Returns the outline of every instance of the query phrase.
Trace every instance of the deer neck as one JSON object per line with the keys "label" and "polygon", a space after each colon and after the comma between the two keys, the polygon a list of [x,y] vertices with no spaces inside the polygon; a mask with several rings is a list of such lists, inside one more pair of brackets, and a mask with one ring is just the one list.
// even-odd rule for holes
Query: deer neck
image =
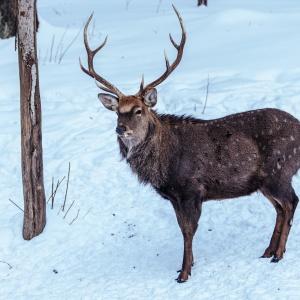
{"label": "deer neck", "polygon": [[167,152],[168,154],[177,142],[175,138],[166,125],[161,122],[157,115],[153,111],[153,118],[149,124],[148,132],[144,140],[137,145],[127,149],[127,151],[122,153],[122,148],[121,152],[134,173],[138,175],[139,180],[144,183],[149,183],[155,187],[159,187],[167,180],[168,172],[167,172],[169,164]]}

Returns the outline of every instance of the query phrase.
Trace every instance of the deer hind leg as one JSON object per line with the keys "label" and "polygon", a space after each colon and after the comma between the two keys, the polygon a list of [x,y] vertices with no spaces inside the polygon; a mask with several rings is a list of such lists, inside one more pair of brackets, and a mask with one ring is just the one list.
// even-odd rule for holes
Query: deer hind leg
{"label": "deer hind leg", "polygon": [[291,191],[288,199],[290,200],[283,203],[284,216],[284,220],[281,234],[279,242],[278,247],[271,262],[277,262],[283,258],[283,255],[286,250],[286,244],[288,237],[292,224],[295,211],[299,200],[294,191],[292,187],[291,186]]}
{"label": "deer hind leg", "polygon": [[282,207],[276,202],[275,198],[263,191],[263,193],[272,204],[274,207],[276,211],[276,221],[274,229],[269,245],[265,250],[263,255],[260,257],[264,258],[268,258],[272,257],[275,253],[278,247],[279,240],[281,235],[282,227],[284,219],[284,215]]}
{"label": "deer hind leg", "polygon": [[179,203],[172,202],[176,215],[178,223],[182,232],[183,237],[184,241],[184,251],[183,256],[182,267],[180,271],[177,271],[180,273],[176,281],[180,283],[187,281],[189,276],[191,274],[191,270],[193,263],[193,259],[192,244],[193,238],[198,226],[198,221],[200,217],[201,213],[201,209],[202,203],[199,199],[190,199],[188,200],[184,200]]}
{"label": "deer hind leg", "polygon": [[[293,202],[292,200],[293,204],[292,213],[292,218],[291,218],[289,230],[287,234],[289,234],[289,232],[291,228],[293,221],[294,214],[298,204],[299,200],[293,188],[292,189],[292,194]],[[287,249],[284,249],[284,253],[285,251]]]}
{"label": "deer hind leg", "polygon": [[[290,184],[287,187],[283,184],[278,184],[275,189],[273,188],[263,193],[273,200],[271,202],[275,201],[277,203],[274,205],[281,207],[276,209],[277,213],[276,223],[269,247],[265,251],[267,255],[271,253],[273,256],[271,262],[277,262],[282,259],[286,248],[286,244],[288,237],[290,229],[292,225],[293,216],[298,203],[298,198]],[[272,257],[270,256],[264,256],[267,257]],[[277,214],[279,210],[279,215]]]}

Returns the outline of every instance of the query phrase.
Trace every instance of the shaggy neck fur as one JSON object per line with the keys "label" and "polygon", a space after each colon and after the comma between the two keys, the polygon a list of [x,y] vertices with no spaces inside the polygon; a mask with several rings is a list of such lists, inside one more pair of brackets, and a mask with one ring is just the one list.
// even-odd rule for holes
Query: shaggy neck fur
{"label": "shaggy neck fur", "polygon": [[175,135],[162,124],[161,116],[151,111],[151,119],[149,122],[148,131],[144,140],[130,149],[119,137],[118,140],[121,154],[130,166],[133,172],[137,174],[140,181],[144,183],[149,183],[157,188],[164,184],[168,178],[169,165],[171,160],[170,153],[170,149],[177,149],[178,142]]}

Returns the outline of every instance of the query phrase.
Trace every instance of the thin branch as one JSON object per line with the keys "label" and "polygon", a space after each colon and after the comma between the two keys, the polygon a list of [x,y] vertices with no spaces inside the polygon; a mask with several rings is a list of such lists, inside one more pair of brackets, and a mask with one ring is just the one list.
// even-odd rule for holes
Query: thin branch
{"label": "thin branch", "polygon": [[65,177],[65,176],[60,180],[58,180],[56,187],[54,190],[54,191],[50,196],[47,201],[47,204],[50,200],[51,198],[52,200],[52,196],[55,198],[57,191],[61,183],[64,181]]}
{"label": "thin branch", "polygon": [[32,217],[28,216],[25,214],[23,209],[17,204],[12,200],[9,198],[8,200],[19,209],[24,213],[24,218],[29,220],[31,221],[34,219]]}
{"label": "thin branch", "polygon": [[19,209],[23,212],[25,211],[17,204],[12,200],[9,198],[9,201],[13,204]]}
{"label": "thin branch", "polygon": [[209,86],[210,82],[209,79],[209,75],[208,73],[207,81],[206,92],[206,96],[203,109],[202,112],[203,115],[205,112],[206,107],[208,98],[209,90]]}
{"label": "thin branch", "polygon": [[63,218],[64,219],[65,219],[68,213],[73,205],[75,201],[74,199],[73,201],[67,210]]}
{"label": "thin branch", "polygon": [[66,203],[68,190],[69,183],[70,173],[71,165],[69,161],[68,175],[67,178],[67,182],[65,196],[62,208],[62,211],[64,211]]}
{"label": "thin branch", "polygon": [[82,218],[83,219],[89,214],[92,208],[91,206],[86,213]]}
{"label": "thin branch", "polygon": [[65,175],[61,180],[60,182],[58,179],[56,187],[54,191],[54,198],[55,198],[57,191],[62,182],[64,181],[65,177]]}
{"label": "thin branch", "polygon": [[72,225],[76,219],[77,219],[79,215],[80,209],[78,209],[76,217],[68,224],[71,225]]}
{"label": "thin branch", "polygon": [[51,198],[50,196],[51,200],[51,209],[53,209],[54,201],[54,177],[52,177],[51,193]]}
{"label": "thin branch", "polygon": [[52,60],[53,53],[53,49],[55,42],[55,36],[53,33],[51,44],[50,51],[50,56],[49,61],[51,64]]}
{"label": "thin branch", "polygon": [[63,48],[63,41],[66,34],[68,30],[68,26],[67,26],[61,37],[61,38],[58,44],[57,45],[56,53],[54,58],[54,62],[57,62],[59,57],[59,51],[61,52]]}
{"label": "thin branch", "polygon": [[81,27],[78,32],[68,45],[66,46],[64,50],[62,49],[58,60],[58,64],[60,64],[63,58],[67,52],[74,43],[78,37],[82,29]]}
{"label": "thin branch", "polygon": [[9,268],[10,269],[14,268],[11,266],[13,265],[11,265],[5,261],[0,260],[0,263],[2,263],[6,264]]}

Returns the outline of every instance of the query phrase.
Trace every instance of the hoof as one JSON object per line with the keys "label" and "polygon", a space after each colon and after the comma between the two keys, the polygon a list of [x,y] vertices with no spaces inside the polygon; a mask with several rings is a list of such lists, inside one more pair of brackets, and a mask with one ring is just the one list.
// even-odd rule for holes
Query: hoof
{"label": "hoof", "polygon": [[270,262],[273,263],[278,263],[282,258],[274,256],[271,260]]}
{"label": "hoof", "polygon": [[190,275],[192,274],[184,271],[183,271],[181,272],[180,273],[176,280],[178,283],[183,283],[187,281],[189,276]]}
{"label": "hoof", "polygon": [[263,254],[263,255],[258,258],[270,258],[275,254]]}
{"label": "hoof", "polygon": [[271,258],[274,254],[275,256],[275,251],[271,250],[272,249],[267,248],[264,253],[260,258]]}
{"label": "hoof", "polygon": [[179,278],[175,279],[177,282],[178,283],[185,283],[187,280],[188,279],[184,280],[178,277]]}

